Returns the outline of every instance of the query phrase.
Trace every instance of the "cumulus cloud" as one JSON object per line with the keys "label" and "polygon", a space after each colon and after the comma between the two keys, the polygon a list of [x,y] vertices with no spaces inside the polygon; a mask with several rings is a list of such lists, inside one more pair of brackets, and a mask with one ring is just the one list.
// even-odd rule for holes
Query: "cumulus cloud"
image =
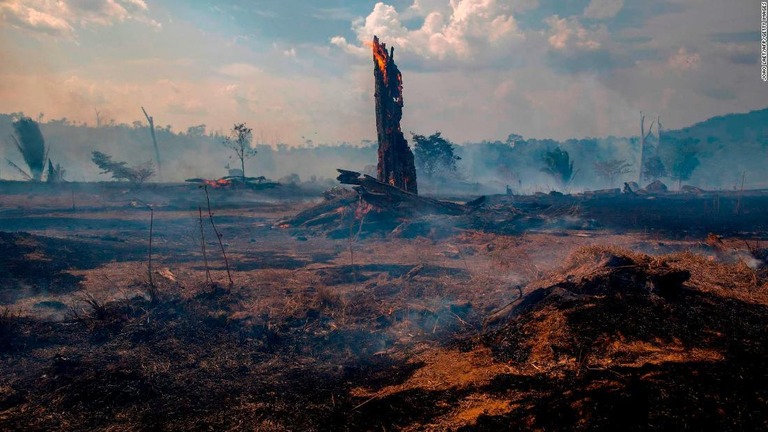
{"label": "cumulus cloud", "polygon": [[601,74],[631,65],[634,61],[627,46],[613,40],[605,24],[596,24],[586,27],[581,23],[578,17],[574,16],[564,18],[554,15],[543,20],[549,27],[545,30],[547,51],[546,56],[547,63],[559,72],[572,74],[589,73]]}
{"label": "cumulus cloud", "polygon": [[71,32],[73,28],[67,20],[61,17],[61,13],[64,9],[62,4],[54,4],[44,8],[36,8],[34,4],[28,4],[24,3],[20,0],[14,1],[5,1],[0,4],[0,20],[13,26],[19,27],[40,32],[45,34],[58,35],[67,34]]}
{"label": "cumulus cloud", "polygon": [[560,18],[557,14],[547,18],[545,22],[549,27],[549,34],[548,41],[551,48],[561,51],[580,50],[598,50],[602,45],[601,39],[607,38],[607,32],[604,27],[588,30],[574,17]]}
{"label": "cumulus cloud", "polygon": [[[340,35],[331,39],[331,43],[340,47],[350,53],[366,54],[367,50],[363,48],[376,35],[389,44],[397,46],[399,51],[407,56],[424,60],[470,62],[496,55],[508,55],[511,46],[526,39],[512,13],[512,9],[505,2],[494,0],[457,0],[438,2],[430,0],[417,0],[401,15],[394,6],[378,2],[368,16],[354,21],[352,27],[358,39],[357,44],[352,44]],[[416,29],[409,29],[402,23],[410,15],[418,15],[424,18],[422,26]]]}
{"label": "cumulus cloud", "polygon": [[346,38],[342,36],[335,36],[330,39],[330,43],[340,48],[345,52],[349,54],[362,57],[367,55],[371,52],[367,47],[354,44],[348,42]]}
{"label": "cumulus cloud", "polygon": [[149,18],[147,14],[148,8],[144,0],[62,0],[58,1],[38,0],[1,0],[0,5],[0,22],[4,22],[13,26],[38,33],[63,37],[71,37],[77,27],[100,26],[109,26],[117,22],[122,22],[128,20],[135,20],[156,27],[160,27],[159,23]]}
{"label": "cumulus cloud", "polygon": [[600,20],[612,18],[616,16],[620,12],[624,5],[624,0],[591,0],[589,4],[584,11],[584,16],[587,18]]}

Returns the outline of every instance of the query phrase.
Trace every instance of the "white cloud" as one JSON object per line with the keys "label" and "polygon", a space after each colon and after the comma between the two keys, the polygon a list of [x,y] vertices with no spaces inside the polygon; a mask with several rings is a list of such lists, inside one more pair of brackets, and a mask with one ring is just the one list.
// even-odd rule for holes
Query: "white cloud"
{"label": "white cloud", "polygon": [[[397,47],[400,52],[413,57],[432,61],[437,60],[454,60],[462,62],[469,62],[492,55],[509,55],[508,47],[525,39],[509,7],[503,2],[495,0],[452,0],[448,3],[422,0],[417,0],[402,16],[393,6],[380,2],[375,5],[372,12],[365,18],[356,20],[353,25],[359,44],[351,44],[339,36],[332,38],[331,43],[341,47],[348,52],[364,54],[368,50],[357,50],[370,42],[375,35],[388,44]],[[419,29],[409,30],[402,22],[409,14],[423,16],[425,21]]]}
{"label": "white cloud", "polygon": [[584,27],[575,17],[565,18],[560,18],[557,14],[547,18],[545,21],[550,27],[548,40],[550,46],[556,50],[594,50],[599,49],[602,45],[601,40],[606,38],[607,34],[605,29],[601,27],[589,30]]}
{"label": "white cloud", "polygon": [[65,9],[62,4],[54,4],[44,8],[36,8],[34,4],[17,0],[15,1],[3,1],[0,5],[0,20],[14,26],[36,31],[47,34],[56,35],[62,35],[70,33],[73,29],[70,23],[61,16]]}
{"label": "white cloud", "polygon": [[584,15],[586,18],[597,19],[599,20],[613,18],[620,12],[624,5],[624,0],[591,0],[591,1],[584,11]]}
{"label": "white cloud", "polygon": [[72,37],[76,27],[101,26],[109,26],[117,22],[122,22],[128,20],[135,20],[157,28],[161,27],[159,23],[149,18],[147,14],[148,8],[144,0],[61,0],[57,1],[43,0],[1,0],[0,5],[0,21],[5,22],[13,26],[44,34],[63,37]]}

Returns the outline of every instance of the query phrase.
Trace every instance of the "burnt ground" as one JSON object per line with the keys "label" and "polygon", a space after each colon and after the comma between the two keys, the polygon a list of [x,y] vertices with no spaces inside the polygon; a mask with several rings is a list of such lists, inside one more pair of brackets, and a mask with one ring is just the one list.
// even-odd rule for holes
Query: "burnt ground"
{"label": "burnt ground", "polygon": [[[234,283],[230,290],[220,246],[206,216],[204,192],[188,185],[155,186],[134,191],[115,184],[52,189],[16,185],[0,188],[0,430],[768,430],[768,376],[763,365],[768,357],[768,276],[765,268],[766,200],[760,194],[740,199],[726,193],[715,206],[713,196],[575,199],[571,197],[500,197],[489,199],[485,226],[445,230],[416,229],[413,236],[374,236],[334,239],[276,227],[274,223],[309,206],[312,202],[233,191],[211,191],[211,203]],[[148,273],[149,213],[144,203],[154,206],[152,285]],[[505,214],[515,214],[515,224],[493,223]],[[204,243],[201,239],[198,206],[203,206]]]}

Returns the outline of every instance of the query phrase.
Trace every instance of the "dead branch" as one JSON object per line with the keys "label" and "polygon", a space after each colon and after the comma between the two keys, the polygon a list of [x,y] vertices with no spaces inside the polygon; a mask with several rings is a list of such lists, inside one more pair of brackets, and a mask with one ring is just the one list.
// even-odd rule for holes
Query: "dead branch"
{"label": "dead branch", "polygon": [[7,163],[13,168],[17,170],[17,172],[23,176],[25,180],[32,180],[32,177],[28,174],[21,168],[10,160],[6,158]]}
{"label": "dead branch", "polygon": [[209,219],[213,229],[217,237],[222,253],[225,264],[226,269],[229,283],[229,287],[230,291],[234,286],[234,283],[231,274],[227,256],[223,244],[222,238],[222,234],[217,230],[213,217],[208,190],[207,191],[207,186],[203,186],[204,191],[206,196],[207,206]]}
{"label": "dead branch", "polygon": [[207,257],[205,240],[203,224],[202,217],[202,210],[200,206],[198,206],[199,214],[199,223],[201,239],[202,251],[203,256],[204,260],[206,279],[206,283],[213,284],[208,263]]}
{"label": "dead branch", "polygon": [[158,169],[158,178],[162,183],[163,178],[162,174],[162,170],[160,157],[159,148],[156,138],[155,131],[154,121],[153,117],[149,116],[143,106],[141,108],[148,122],[150,130],[156,156],[156,161]]}

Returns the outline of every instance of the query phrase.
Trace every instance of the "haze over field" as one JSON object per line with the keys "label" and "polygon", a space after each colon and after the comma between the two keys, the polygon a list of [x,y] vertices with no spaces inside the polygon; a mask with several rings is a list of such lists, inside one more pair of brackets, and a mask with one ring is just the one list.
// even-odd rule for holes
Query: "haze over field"
{"label": "haze over field", "polygon": [[0,0],[0,112],[45,113],[45,120],[62,118],[96,125],[96,110],[102,122],[131,123],[144,120],[140,108],[143,104],[160,126],[172,125],[177,132],[204,123],[211,130],[227,131],[234,122],[248,121],[258,142],[287,144],[357,142],[375,135],[370,52],[364,45],[375,33],[395,49],[395,56],[404,75],[405,98],[404,130],[425,134],[438,129],[455,142],[505,139],[510,132],[537,139],[637,135],[639,111],[661,116],[668,129],[681,128],[717,115],[763,108],[768,97],[768,85],[759,79],[759,3],[751,1],[687,0],[666,1],[576,0],[565,2],[554,0],[399,0],[382,3],[351,1],[229,1],[127,0],[88,1]]}

